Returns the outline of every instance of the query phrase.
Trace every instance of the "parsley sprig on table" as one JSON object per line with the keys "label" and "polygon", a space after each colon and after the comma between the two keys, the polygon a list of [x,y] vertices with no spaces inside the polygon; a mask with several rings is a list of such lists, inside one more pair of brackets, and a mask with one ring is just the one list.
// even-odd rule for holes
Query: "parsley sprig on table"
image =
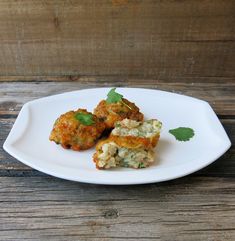
{"label": "parsley sprig on table", "polygon": [[124,105],[130,109],[132,108],[124,102],[123,99],[123,95],[120,94],[116,92],[116,88],[112,88],[107,95],[107,97],[106,102],[110,104],[111,103],[115,103],[120,102]]}
{"label": "parsley sprig on table", "polygon": [[175,136],[176,140],[181,141],[189,141],[195,134],[193,129],[186,127],[180,127],[178,128],[169,130],[169,134],[170,133]]}
{"label": "parsley sprig on table", "polygon": [[76,119],[80,121],[80,123],[84,125],[89,126],[95,123],[93,119],[93,118],[92,114],[88,113],[84,113],[80,112],[79,114],[78,112],[75,116]]}

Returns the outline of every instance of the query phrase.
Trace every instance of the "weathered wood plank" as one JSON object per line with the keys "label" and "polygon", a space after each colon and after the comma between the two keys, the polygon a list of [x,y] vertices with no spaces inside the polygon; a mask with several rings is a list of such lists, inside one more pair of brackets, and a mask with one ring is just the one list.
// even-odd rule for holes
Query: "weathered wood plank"
{"label": "weathered wood plank", "polygon": [[[80,82],[78,83],[88,82],[91,84],[95,82],[99,85],[101,85],[104,83],[109,83],[128,82],[131,84],[135,85],[137,80],[139,81],[143,81],[143,77],[135,75],[128,75],[123,74],[117,75],[113,74],[107,75],[86,75],[88,76],[81,75],[77,75],[73,74],[71,75],[62,75],[58,76],[52,75],[45,76],[40,75],[36,76],[35,75],[21,76],[20,75],[14,76],[9,75],[7,76],[0,76],[0,82]],[[157,79],[149,78],[145,78],[144,80],[152,81],[156,83],[159,82],[172,83],[234,83],[235,77],[215,76],[191,76],[193,77],[187,76],[188,77],[182,76],[178,77],[176,76],[172,76],[171,79],[167,79],[159,77]]]}
{"label": "weathered wood plank", "polygon": [[234,178],[187,178],[165,183],[135,186],[99,186],[75,183],[52,178],[40,177],[14,178],[0,177],[0,240],[12,240],[72,240],[173,240],[181,240],[185,241],[194,240],[200,241],[211,240],[235,240],[235,222],[234,218],[235,212],[234,206],[235,198],[234,194],[235,188]]}
{"label": "weathered wood plank", "polygon": [[225,0],[175,1],[169,0],[159,1],[147,0],[143,1],[135,0],[63,0],[39,1],[25,0],[18,1],[12,0],[0,0],[0,71],[1,75],[19,75],[23,76],[32,75],[103,75],[130,76],[146,78],[155,78],[170,81],[175,78],[188,77],[235,77],[235,4],[233,0]]}
{"label": "weathered wood plank", "polygon": [[82,81],[76,82],[71,81],[69,82],[34,82],[18,83],[0,82],[0,114],[4,115],[17,114],[24,103],[33,99],[69,91],[87,88],[93,88],[107,86],[114,86],[136,87],[151,88],[169,91],[187,95],[203,99],[209,102],[215,110],[218,115],[235,115],[235,82],[223,83],[202,83],[198,82],[182,83],[170,83],[160,82],[156,80],[122,80],[114,82],[98,81],[92,78],[87,78]]}

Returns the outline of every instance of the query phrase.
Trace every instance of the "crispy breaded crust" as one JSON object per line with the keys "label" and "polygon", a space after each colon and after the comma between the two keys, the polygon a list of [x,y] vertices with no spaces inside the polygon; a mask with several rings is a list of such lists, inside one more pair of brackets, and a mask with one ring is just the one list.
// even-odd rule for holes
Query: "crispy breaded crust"
{"label": "crispy breaded crust", "polygon": [[148,138],[135,136],[121,136],[113,135],[112,132],[108,140],[115,142],[118,146],[128,148],[143,148],[145,149],[154,148],[157,144],[160,137],[160,135],[158,134]]}
{"label": "crispy breaded crust", "polygon": [[93,155],[93,160],[96,165],[96,169],[102,170],[106,169],[103,167],[99,167],[98,164],[99,159],[98,158],[98,152],[95,152]]}
{"label": "crispy breaded crust", "polygon": [[[140,112],[138,107],[133,103],[123,98],[122,100],[125,104],[121,102],[113,103],[108,103],[104,100],[100,101],[100,102],[94,110],[94,114],[99,118],[103,120],[105,124],[107,129],[113,128],[115,123],[115,122],[120,121],[126,118],[135,120],[139,121],[143,121],[144,115]],[[127,107],[129,106],[130,108]]]}
{"label": "crispy breaded crust", "polygon": [[95,148],[97,152],[98,151],[101,150],[103,145],[106,143],[108,143],[112,142],[110,139],[110,137],[106,138],[108,139],[100,140],[98,141]]}
{"label": "crispy breaded crust", "polygon": [[105,128],[105,124],[101,121],[93,114],[93,119],[95,123],[89,126],[83,125],[75,118],[75,114],[79,112],[79,113],[92,114],[84,109],[79,109],[76,111],[70,111],[62,115],[56,120],[50,135],[49,139],[54,142],[61,145],[64,149],[72,149],[76,151],[85,150],[90,148],[95,145],[96,141],[101,135]]}
{"label": "crispy breaded crust", "polygon": [[98,169],[103,169],[101,168],[97,165],[98,161],[98,152],[95,152],[93,155],[93,161],[96,165],[97,170]]}

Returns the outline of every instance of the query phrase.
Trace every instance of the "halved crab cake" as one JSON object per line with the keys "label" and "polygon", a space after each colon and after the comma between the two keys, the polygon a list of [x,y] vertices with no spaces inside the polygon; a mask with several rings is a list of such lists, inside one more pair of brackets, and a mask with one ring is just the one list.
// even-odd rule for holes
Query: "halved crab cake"
{"label": "halved crab cake", "polygon": [[148,167],[153,161],[154,163],[154,153],[153,149],[149,149],[137,148],[134,149],[122,147],[118,145],[109,139],[105,139],[107,140],[101,141],[99,142],[96,147],[96,152],[93,156],[93,159],[96,164],[96,168],[99,169],[107,169],[115,167],[126,167],[135,168],[135,169]]}
{"label": "halved crab cake", "polygon": [[104,121],[105,124],[107,129],[115,128],[114,127],[115,122],[120,121],[126,118],[135,120],[139,121],[143,121],[144,115],[140,112],[138,107],[133,103],[124,98],[122,98],[123,96],[115,92],[115,88],[111,89],[106,100],[102,100],[97,106],[94,110],[94,114],[99,118]]}
{"label": "halved crab cake", "polygon": [[155,119],[148,120],[146,121],[142,121],[140,122],[128,119],[124,119],[124,120],[117,122],[116,121],[115,127],[112,131],[110,135],[110,140],[123,147],[130,148],[146,148],[146,149],[155,147],[160,137],[160,132],[162,124],[161,122]]}
{"label": "halved crab cake", "polygon": [[94,146],[97,140],[101,135],[105,128],[105,124],[93,114],[84,109],[79,109],[75,111],[70,111],[62,115],[55,121],[53,129],[51,132],[49,139],[60,145],[64,148],[68,149],[70,148],[77,151],[82,150],[88,149],[93,146]]}

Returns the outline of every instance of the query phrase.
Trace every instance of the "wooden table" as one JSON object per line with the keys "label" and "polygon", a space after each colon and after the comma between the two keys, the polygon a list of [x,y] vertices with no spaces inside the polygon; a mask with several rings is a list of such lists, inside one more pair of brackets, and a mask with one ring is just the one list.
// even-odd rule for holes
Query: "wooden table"
{"label": "wooden table", "polygon": [[[41,97],[73,90],[101,86],[110,86],[114,84],[96,80],[95,78],[82,78],[77,81],[46,82],[30,81],[11,82],[11,81],[0,82],[0,204],[0,240],[67,240],[128,240],[132,241],[141,240],[175,240],[220,241],[235,240],[235,197],[234,193],[235,183],[235,149],[234,145],[225,155],[208,167],[189,176],[175,180],[161,183],[133,186],[109,186],[84,184],[58,179],[44,174],[22,164],[2,150],[2,145],[14,122],[21,107],[25,102]],[[235,82],[218,83],[182,82],[166,83],[154,80],[128,80],[114,83],[118,86],[132,86],[158,89],[181,93],[207,100],[214,107],[233,144],[235,141]]]}

